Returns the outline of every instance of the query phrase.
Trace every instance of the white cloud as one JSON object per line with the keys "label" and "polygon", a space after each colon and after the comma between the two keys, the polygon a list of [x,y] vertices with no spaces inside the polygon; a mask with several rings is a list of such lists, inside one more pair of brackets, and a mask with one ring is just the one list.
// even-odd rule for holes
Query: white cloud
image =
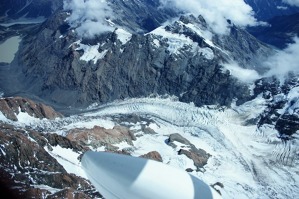
{"label": "white cloud", "polygon": [[282,82],[288,74],[290,72],[299,73],[299,38],[295,37],[297,38],[294,38],[294,43],[288,45],[286,49],[279,51],[274,55],[269,58],[264,64],[266,67],[270,68],[270,72],[267,72],[266,76],[277,76]]}
{"label": "white cloud", "polygon": [[251,69],[245,69],[239,66],[238,65],[237,63],[233,62],[224,64],[223,65],[225,69],[230,71],[230,74],[238,79],[242,82],[246,83],[250,83],[260,78],[260,75],[255,70]]}
{"label": "white cloud", "polygon": [[106,20],[107,18],[111,18],[113,12],[106,1],[107,0],[64,0],[64,10],[70,10],[71,14],[67,20],[71,27],[76,28],[77,33],[81,36],[90,38],[98,34],[109,31],[113,31],[113,27],[109,26]]}
{"label": "white cloud", "polygon": [[282,1],[290,5],[294,6],[298,6],[299,8],[299,0],[284,0]]}
{"label": "white cloud", "polygon": [[251,7],[242,0],[216,0],[218,1],[212,0],[159,0],[163,7],[164,6],[169,7],[173,7],[180,10],[184,12],[191,13],[195,15],[202,15],[211,27],[216,33],[223,34],[227,33],[228,29],[228,25],[227,20],[231,20],[235,24],[239,26],[253,26],[258,23],[254,17],[254,13]]}
{"label": "white cloud", "polygon": [[234,62],[223,64],[224,68],[227,70],[229,70],[231,75],[234,76],[243,82],[248,83],[252,82],[262,77],[268,77],[275,76],[279,79],[282,84],[290,73],[294,73],[295,75],[299,75],[299,37],[294,38],[294,43],[289,44],[287,48],[278,51],[273,55],[269,57],[266,61],[261,64],[263,68],[269,68],[269,71],[263,74],[259,74],[254,70],[241,68],[238,64]]}

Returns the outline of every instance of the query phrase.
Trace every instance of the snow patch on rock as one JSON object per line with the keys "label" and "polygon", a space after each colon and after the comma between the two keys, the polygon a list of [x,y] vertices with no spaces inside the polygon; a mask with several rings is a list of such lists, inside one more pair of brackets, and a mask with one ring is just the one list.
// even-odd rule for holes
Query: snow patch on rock
{"label": "snow patch on rock", "polygon": [[44,147],[44,148],[51,156],[57,160],[59,164],[61,164],[68,173],[72,173],[78,176],[80,176],[87,179],[86,175],[81,166],[80,160],[77,158],[82,154],[75,152],[71,149],[62,148],[62,147],[58,145],[56,146],[51,146],[52,150],[49,150],[47,146]]}
{"label": "snow patch on rock", "polygon": [[131,40],[132,36],[132,34],[124,30],[124,29],[119,28],[115,30],[115,32],[117,35],[118,40],[120,40],[120,41],[123,45],[127,43],[127,42]]}
{"label": "snow patch on rock", "polygon": [[20,108],[19,109],[19,113],[17,115],[18,123],[24,124],[26,125],[30,125],[36,123],[40,121],[40,119],[30,116],[27,112],[22,112]]}
{"label": "snow patch on rock", "polygon": [[100,46],[99,42],[97,45],[86,45],[79,42],[81,42],[80,40],[74,43],[75,44],[79,45],[79,47],[75,49],[76,51],[83,50],[84,52],[84,53],[80,58],[80,60],[87,61],[85,62],[93,61],[94,64],[96,64],[98,60],[99,60],[103,59],[106,55],[108,51],[109,50],[104,50],[101,52],[99,52],[99,48]]}
{"label": "snow patch on rock", "polygon": [[[172,32],[166,31],[164,26],[161,26],[149,33],[150,34],[156,35],[158,36],[162,36],[162,38],[167,39],[168,48],[166,49],[168,50],[170,54],[180,54],[181,49],[190,49],[190,51],[194,53],[198,53],[204,56],[205,58],[210,60],[214,58],[214,53],[212,49],[207,47],[203,48],[199,47],[197,43],[192,41],[190,38],[182,34],[170,33]],[[154,38],[153,42],[155,46],[159,47],[160,45],[158,40]]]}

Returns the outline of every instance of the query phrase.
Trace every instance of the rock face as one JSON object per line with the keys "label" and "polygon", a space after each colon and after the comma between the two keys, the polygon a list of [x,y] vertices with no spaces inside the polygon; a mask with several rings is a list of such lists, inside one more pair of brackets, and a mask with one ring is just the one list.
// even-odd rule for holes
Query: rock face
{"label": "rock face", "polygon": [[262,41],[271,45],[273,45],[281,49],[286,48],[288,43],[293,43],[293,37],[298,36],[299,36],[299,13],[295,13],[295,14],[284,16],[275,17],[268,20],[267,22],[270,26],[260,27],[253,27],[249,29],[250,33],[251,33],[256,37]]}
{"label": "rock face", "polygon": [[283,114],[277,121],[275,127],[282,135],[292,136],[294,134],[299,130],[299,118],[298,109],[296,114]]}
{"label": "rock face", "polygon": [[253,9],[255,13],[255,17],[260,20],[264,21],[267,20],[276,16],[288,15],[293,14],[299,11],[299,10],[297,7],[291,6],[287,4],[282,0],[245,0],[246,3],[250,5]]}
{"label": "rock face", "polygon": [[74,129],[70,130],[67,134],[67,138],[73,141],[77,141],[81,142],[84,146],[89,146],[94,148],[98,148],[98,147],[116,144],[123,142],[127,142],[128,144],[133,145],[132,140],[136,140],[135,136],[134,135],[128,128],[120,126],[116,126],[112,129],[106,129],[102,127],[96,126],[94,128],[90,129]]}
{"label": "rock face", "polygon": [[43,16],[44,17],[49,17],[52,13],[63,5],[63,1],[61,0],[34,0],[30,1],[16,0],[12,0],[10,1],[1,1],[0,15],[2,20],[15,19],[20,18],[25,16],[28,18],[34,18]]}
{"label": "rock face", "polygon": [[165,8],[160,6],[160,0],[150,0],[128,1],[122,1],[108,0],[109,4],[113,10],[120,10],[123,12],[117,12],[119,19],[115,20],[115,23],[119,24],[122,27],[127,27],[130,32],[137,33],[149,32],[158,27],[167,20],[177,16],[177,12],[174,10],[169,8]]}
{"label": "rock face", "polygon": [[[55,143],[48,142],[48,140],[57,140],[56,145],[65,145],[65,143],[72,143],[67,138],[50,134],[46,136],[37,132],[29,130],[19,129],[13,126],[0,122],[0,172],[2,181],[12,178],[14,179],[8,185],[6,191],[9,191],[13,187],[19,187],[12,192],[18,197],[23,198],[48,198],[89,198],[100,197],[99,193],[97,193],[90,183],[86,180],[73,174],[68,174],[65,169],[44,149]],[[78,150],[84,151],[82,147],[73,142],[71,146]],[[50,193],[49,188],[55,192]]]}
{"label": "rock face", "polygon": [[179,149],[178,154],[181,155],[185,155],[192,160],[193,160],[195,167],[196,165],[197,170],[200,170],[205,165],[206,165],[208,160],[210,156],[211,155],[207,153],[203,150],[198,148],[194,145],[188,140],[179,134],[171,134],[169,137],[168,141],[167,139],[167,144],[173,147],[173,148],[177,148],[177,146],[175,142],[185,145],[185,146]]}
{"label": "rock face", "polygon": [[161,162],[163,162],[163,160],[160,154],[156,151],[151,151],[153,152],[150,152],[141,156],[140,157],[148,159],[155,160]]}
{"label": "rock face", "polygon": [[[65,20],[68,15],[64,12],[59,12],[47,20],[40,28],[33,32],[24,39],[19,52],[19,62],[23,67],[21,72],[19,66],[13,70],[13,74],[19,74],[18,78],[22,84],[19,91],[31,93],[55,103],[67,106],[84,106],[94,102],[103,103],[110,102],[117,99],[123,99],[129,97],[145,97],[153,94],[178,96],[182,102],[193,102],[199,106],[205,104],[214,104],[229,105],[236,97],[242,104],[249,96],[249,89],[232,76],[220,65],[224,62],[235,61],[242,66],[252,66],[258,69],[257,63],[260,56],[270,55],[271,50],[260,43],[246,32],[232,25],[231,34],[224,37],[218,36],[213,37],[214,46],[199,34],[200,31],[209,31],[207,25],[202,17],[186,16],[167,26],[163,26],[148,34],[133,34],[126,42],[120,41],[122,37],[118,31],[102,34],[93,39],[84,39],[79,42],[80,37],[70,28]],[[87,53],[86,46],[93,46],[101,56],[87,61],[82,58]],[[228,56],[224,51],[229,51],[232,56]],[[11,93],[5,89],[4,93]]]}
{"label": "rock face", "polygon": [[258,126],[261,127],[265,124],[273,125],[279,133],[283,139],[291,139],[292,135],[296,133],[299,129],[299,106],[298,95],[299,85],[298,78],[290,76],[282,85],[278,80],[274,78],[263,79],[256,82],[255,93],[257,94],[262,93],[264,98],[267,100],[267,107],[263,114],[260,117],[258,121]]}
{"label": "rock face", "polygon": [[31,100],[24,98],[18,97],[15,97],[11,98],[0,98],[0,110],[6,118],[11,120],[16,121],[18,120],[17,115],[21,112],[26,113],[31,116],[36,118],[43,119],[41,118],[54,119],[59,117],[63,117],[61,113],[56,112],[53,108],[45,105],[41,103],[36,103]]}

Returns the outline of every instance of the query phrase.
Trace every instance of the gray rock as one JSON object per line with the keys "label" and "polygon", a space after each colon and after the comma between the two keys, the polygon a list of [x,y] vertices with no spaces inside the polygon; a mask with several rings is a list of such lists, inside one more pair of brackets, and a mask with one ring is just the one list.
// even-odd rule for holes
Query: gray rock
{"label": "gray rock", "polygon": [[[175,22],[165,28],[169,33],[180,34],[191,40],[201,48],[209,47],[214,54],[214,59],[208,59],[200,52],[194,53],[188,45],[180,49],[177,54],[171,53],[168,48],[168,39],[157,35],[149,34],[134,34],[129,42],[123,44],[118,40],[115,32],[102,34],[92,39],[83,39],[81,42],[87,45],[101,44],[98,51],[107,50],[106,56],[95,63],[91,61],[87,62],[79,59],[84,51],[78,51],[74,42],[78,41],[80,37],[74,32],[69,29],[65,21],[67,16],[65,12],[57,12],[40,27],[36,31],[24,38],[18,56],[18,63],[21,67],[17,66],[11,72],[18,77],[20,87],[19,92],[28,92],[57,105],[66,106],[84,107],[94,102],[105,103],[120,99],[135,97],[146,97],[152,94],[178,96],[180,101],[187,102],[194,102],[197,106],[214,104],[230,105],[233,99],[237,98],[239,104],[244,102],[250,98],[248,87],[223,70],[222,63],[234,60],[244,67],[250,65],[259,71],[264,71],[256,65],[262,57],[270,54],[271,50],[244,31],[234,26],[231,29],[230,35],[224,36],[214,36],[213,41],[224,50],[230,52],[229,56],[219,49],[209,45],[203,38],[185,24],[191,23],[204,28],[208,28],[206,23],[202,17],[186,16],[179,18],[180,22]],[[160,44],[159,48],[152,42],[157,39]],[[6,89],[4,93],[9,93]]]}
{"label": "gray rock", "polygon": [[[207,152],[203,150],[198,148],[194,145],[188,140],[181,135],[176,133],[177,134],[171,134],[169,137],[169,138],[166,143],[174,148],[178,148],[177,147],[174,142],[178,142],[183,144],[187,146],[178,150],[178,155],[185,155],[192,160],[193,160],[194,164],[195,167],[196,165],[197,171],[199,171],[206,165],[208,160],[211,155],[207,153]],[[189,168],[189,171],[187,172],[192,172]]]}
{"label": "gray rock", "polygon": [[[32,185],[46,185],[53,188],[60,189],[62,193],[66,191],[70,194],[76,196],[76,198],[90,198],[101,197],[101,196],[90,183],[86,180],[73,174],[68,174],[64,168],[45,150],[44,146],[51,144],[56,144],[64,147],[71,148],[79,152],[84,152],[86,149],[76,143],[72,143],[64,137],[55,135],[55,143],[50,143],[54,139],[50,139],[52,135],[45,136],[44,134],[26,129],[20,129],[8,124],[4,124],[0,122],[0,165],[1,187],[3,182],[5,182],[8,190],[11,188],[16,198],[43,198],[45,194],[49,194],[48,190],[41,188],[36,188]],[[60,196],[60,192],[59,192],[46,198],[51,198],[55,196]]]}
{"label": "gray rock", "polygon": [[262,94],[264,98],[268,101],[267,107],[263,113],[257,119],[257,124],[259,128],[266,124],[274,127],[280,134],[280,138],[285,140],[292,139],[292,135],[296,133],[299,129],[299,110],[297,106],[296,106],[298,99],[295,95],[290,100],[287,96],[292,89],[299,87],[299,82],[297,77],[293,75],[289,75],[289,76],[284,83],[280,83],[278,79],[274,78],[265,78],[256,82],[255,90],[254,88],[255,95]]}

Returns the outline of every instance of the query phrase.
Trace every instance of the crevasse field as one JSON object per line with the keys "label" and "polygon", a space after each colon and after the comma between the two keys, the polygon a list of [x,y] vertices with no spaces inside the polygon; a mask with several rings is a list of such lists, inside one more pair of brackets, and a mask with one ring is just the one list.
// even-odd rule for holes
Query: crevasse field
{"label": "crevasse field", "polygon": [[[255,125],[245,122],[258,116],[265,108],[265,101],[261,96],[240,106],[233,105],[229,108],[212,106],[196,107],[192,104],[187,104],[179,102],[175,99],[152,98],[130,99],[99,106],[95,105],[91,106],[82,114],[52,121],[35,119],[23,112],[18,115],[19,120],[16,124],[20,126],[29,125],[33,127],[43,127],[47,132],[65,135],[68,129],[75,128],[92,128],[96,125],[111,129],[116,125],[128,126],[138,135],[132,146],[125,142],[115,145],[120,148],[131,152],[132,156],[139,156],[154,150],[160,153],[165,164],[184,170],[188,168],[196,170],[192,160],[183,155],[177,155],[181,148],[188,147],[176,142],[177,148],[173,148],[165,143],[171,133],[179,133],[197,147],[202,149],[212,155],[207,164],[201,171],[191,173],[208,184],[219,182],[223,183],[224,187],[221,191],[223,198],[296,198],[299,194],[299,172],[297,167],[299,160],[298,134],[294,135],[295,139],[285,142],[278,138],[278,133],[270,126],[263,126],[259,128]],[[77,158],[80,154],[74,152],[70,149],[65,149],[58,146],[48,152],[60,162],[67,171],[87,178]],[[126,121],[115,120],[120,116],[135,114],[152,122],[130,123]],[[142,123],[154,130],[157,134],[144,134],[141,127]],[[104,147],[90,149],[96,151],[105,151]]]}

